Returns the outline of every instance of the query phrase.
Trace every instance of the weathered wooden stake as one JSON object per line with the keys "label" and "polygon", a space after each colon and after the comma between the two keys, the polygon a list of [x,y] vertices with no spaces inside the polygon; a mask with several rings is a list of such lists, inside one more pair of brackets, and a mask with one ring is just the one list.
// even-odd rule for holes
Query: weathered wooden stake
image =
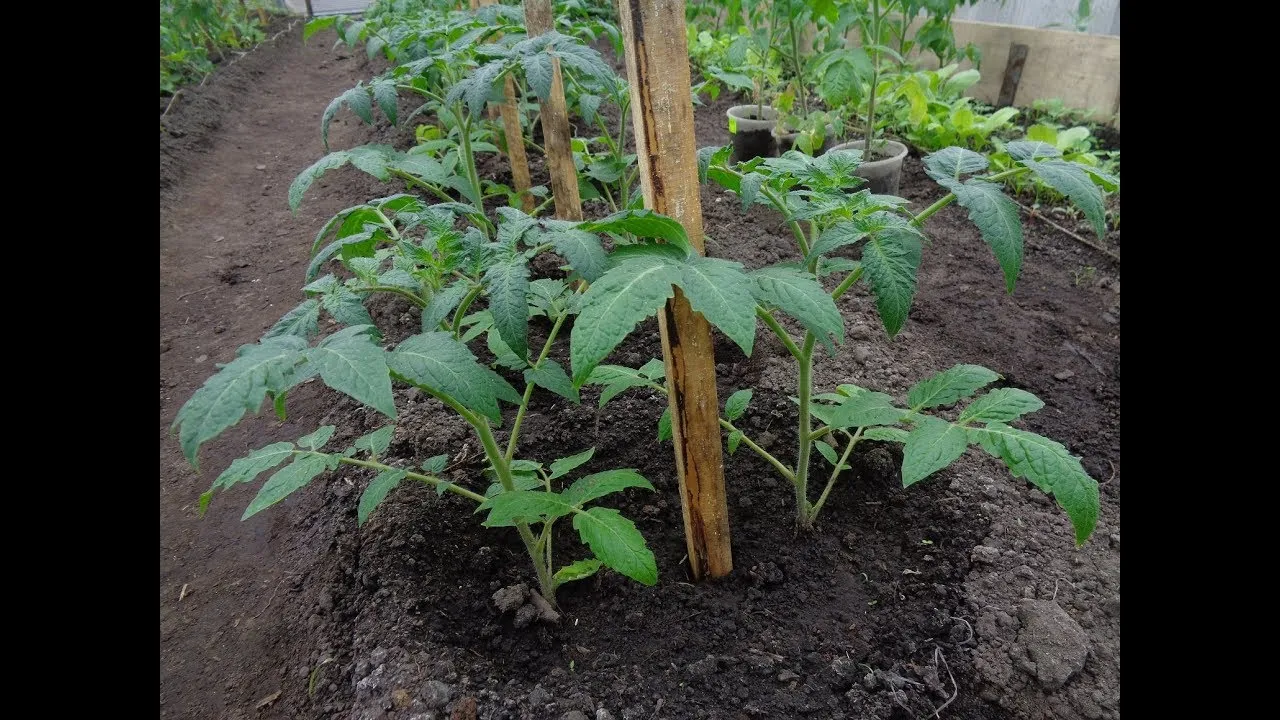
{"label": "weathered wooden stake", "polygon": [[996,103],[996,107],[1005,107],[1013,105],[1029,51],[1029,45],[1015,43],[1011,45],[1001,88]]}
{"label": "weathered wooden stake", "polygon": [[[631,104],[643,196],[646,207],[681,222],[696,250],[705,255],[683,0],[620,0],[619,7],[632,100]],[[723,577],[732,570],[732,563],[712,340],[709,325],[678,289],[659,318],[670,403],[673,436],[690,566],[695,579]]]}
{"label": "weathered wooden stake", "polygon": [[[550,96],[541,103],[541,117],[544,139],[544,144],[557,218],[576,221],[583,219],[576,167],[574,167],[571,142],[572,138],[564,93],[562,75],[558,58],[552,58],[552,82]],[[552,0],[523,0],[526,28],[529,37],[535,37],[553,30]]]}
{"label": "weathered wooden stake", "polygon": [[[531,177],[523,140],[523,132],[515,96],[514,82],[509,74],[504,79],[504,100],[499,109],[504,128],[503,132],[515,190],[521,194],[524,212],[531,213],[535,207],[535,198],[527,192],[531,186]],[[472,0],[472,9],[493,4],[498,0]],[[491,119],[495,118],[492,105],[489,109]]]}

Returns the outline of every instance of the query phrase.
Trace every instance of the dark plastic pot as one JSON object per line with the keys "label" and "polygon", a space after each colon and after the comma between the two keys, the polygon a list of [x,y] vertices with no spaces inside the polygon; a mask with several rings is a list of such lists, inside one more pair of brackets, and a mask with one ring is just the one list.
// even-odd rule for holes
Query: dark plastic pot
{"label": "dark plastic pot", "polygon": [[[888,156],[861,163],[854,173],[858,176],[867,180],[867,186],[873,194],[897,195],[899,191],[903,162],[908,153],[908,149],[904,144],[891,140],[877,141],[877,156],[887,152]],[[844,150],[862,150],[865,143],[864,139],[834,146],[826,152],[830,153]]]}
{"label": "dark plastic pot", "polygon": [[[729,129],[734,150],[733,155],[734,161],[744,161],[759,157],[772,157],[776,155],[776,143],[772,132],[778,120],[778,112],[768,105],[762,106],[752,104],[730,107],[727,112]],[[763,117],[758,117],[758,111]]]}
{"label": "dark plastic pot", "polygon": [[[796,132],[779,133],[775,131],[775,137],[777,145],[777,151],[780,155],[790,150],[795,149],[795,142],[800,133]],[[824,154],[836,139],[835,135],[836,130],[834,126],[828,125],[822,144],[817,148],[815,148],[813,153],[814,157]]]}

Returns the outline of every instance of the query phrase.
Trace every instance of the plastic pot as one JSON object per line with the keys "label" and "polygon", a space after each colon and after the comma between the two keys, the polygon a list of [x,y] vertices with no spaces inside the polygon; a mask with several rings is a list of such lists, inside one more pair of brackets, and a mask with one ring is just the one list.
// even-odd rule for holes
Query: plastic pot
{"label": "plastic pot", "polygon": [[[876,155],[887,154],[888,156],[861,163],[854,174],[867,180],[867,186],[873,194],[897,195],[899,191],[903,162],[908,153],[908,149],[904,144],[890,140],[876,142]],[[829,149],[828,153],[844,150],[862,150],[865,143],[864,139],[837,145]]]}
{"label": "plastic pot", "polygon": [[[780,133],[775,130],[775,137],[777,145],[777,151],[779,155],[795,148],[795,142],[800,133],[798,132],[792,132]],[[824,134],[823,142],[819,147],[814,149],[813,156],[823,155],[836,139],[835,134],[837,129],[832,125],[828,125]]]}
{"label": "plastic pot", "polygon": [[767,105],[761,106],[751,104],[731,107],[727,112],[729,130],[732,138],[734,161],[743,161],[759,157],[771,157],[776,155],[776,143],[772,132],[780,115],[775,109]]}

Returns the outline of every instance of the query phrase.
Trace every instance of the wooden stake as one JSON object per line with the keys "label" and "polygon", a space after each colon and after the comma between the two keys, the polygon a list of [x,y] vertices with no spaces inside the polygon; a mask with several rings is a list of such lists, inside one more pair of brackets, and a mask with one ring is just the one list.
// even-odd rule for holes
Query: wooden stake
{"label": "wooden stake", "polygon": [[[527,192],[531,186],[531,177],[523,140],[523,134],[518,107],[516,101],[513,79],[508,74],[504,79],[504,100],[499,109],[504,128],[503,132],[515,188],[522,198],[522,207],[526,213],[532,213],[535,208],[535,198]],[[473,8],[495,4],[496,0],[472,0]],[[495,119],[495,108],[489,106],[490,119]]]}
{"label": "wooden stake", "polygon": [[996,103],[996,107],[1005,107],[1013,105],[1029,51],[1029,46],[1015,43],[1011,46],[1001,88]]}
{"label": "wooden stake", "polygon": [[[557,218],[579,222],[583,218],[576,166],[574,166],[571,143],[572,138],[564,95],[562,75],[558,58],[552,58],[552,81],[550,95],[541,105],[541,117],[546,155]],[[551,0],[523,0],[526,28],[529,37],[536,37],[554,29]]]}
{"label": "wooden stake", "polygon": [[[624,39],[639,168],[645,207],[680,221],[697,252],[705,255],[685,22],[685,0],[622,0],[618,3]],[[659,318],[670,403],[673,436],[689,560],[694,579],[723,577],[732,570],[732,562],[712,339],[709,325],[678,289]]]}

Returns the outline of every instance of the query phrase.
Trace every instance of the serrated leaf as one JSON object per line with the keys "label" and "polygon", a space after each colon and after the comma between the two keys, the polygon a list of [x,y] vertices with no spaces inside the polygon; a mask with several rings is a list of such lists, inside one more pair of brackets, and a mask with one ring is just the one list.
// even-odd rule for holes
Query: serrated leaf
{"label": "serrated leaf", "polygon": [[734,430],[729,434],[727,441],[727,448],[730,455],[735,453],[744,437],[744,433],[740,430]]}
{"label": "serrated leaf", "polygon": [[916,289],[916,277],[921,257],[921,243],[918,235],[905,229],[889,227],[871,235],[863,249],[861,262],[876,300],[877,309],[887,333],[891,337],[895,336],[901,329],[906,320]]}
{"label": "serrated leaf", "polygon": [[600,220],[583,223],[579,228],[592,232],[630,233],[638,238],[654,238],[661,239],[681,249],[687,257],[694,254],[683,226],[674,219],[646,209],[628,209],[616,212]]}
{"label": "serrated leaf", "polygon": [[527,301],[529,270],[520,254],[498,262],[490,266],[484,276],[483,281],[489,297],[489,310],[494,320],[494,326],[512,351],[523,360],[527,359],[528,310]]}
{"label": "serrated leaf", "polygon": [[576,506],[580,507],[586,503],[612,493],[629,488],[638,487],[650,490],[654,489],[650,482],[633,469],[616,469],[592,474],[579,479],[562,493],[565,500]]}
{"label": "serrated leaf", "polygon": [[725,418],[731,422],[742,416],[751,401],[753,394],[753,389],[743,389],[732,393],[725,403]]}
{"label": "serrated leaf", "polygon": [[913,410],[950,405],[961,399],[972,395],[983,387],[999,379],[1000,375],[982,366],[967,364],[959,364],[918,382],[908,392],[908,403]]}
{"label": "serrated leaf", "polygon": [[867,232],[856,223],[852,221],[838,221],[822,232],[817,241],[813,243],[809,254],[806,258],[806,262],[844,246],[855,244],[867,236]]}
{"label": "serrated leaf", "polygon": [[336,430],[336,426],[332,425],[325,425],[302,437],[297,440],[297,445],[301,448],[317,451],[329,441]]}
{"label": "serrated leaf", "polygon": [[665,365],[662,360],[655,358],[651,358],[638,369],[638,373],[642,376],[656,382],[665,379]]}
{"label": "serrated leaf", "polygon": [[307,453],[299,456],[291,463],[271,476],[245,511],[241,519],[244,520],[281,501],[290,494],[306,485],[321,473],[330,468],[330,459],[328,455]]}
{"label": "serrated leaf", "polygon": [[550,466],[549,479],[555,479],[563,476],[589,461],[593,457],[595,450],[594,446],[586,450],[571,456],[554,461]]}
{"label": "serrated leaf", "polygon": [[694,310],[702,314],[707,321],[721,330],[742,349],[745,355],[750,356],[753,349],[756,327],[755,304],[753,297],[753,283],[750,277],[743,272],[743,266],[739,263],[716,258],[694,256],[683,266],[680,286]]}
{"label": "serrated leaf", "polygon": [[628,389],[635,387],[647,386],[650,381],[640,374],[638,370],[616,365],[599,365],[591,372],[584,384],[594,384],[604,386],[599,402],[599,407],[603,407],[616,395]]}
{"label": "serrated leaf", "polygon": [[892,396],[883,393],[864,391],[845,400],[834,409],[830,424],[835,428],[865,427],[876,425],[890,425],[899,421],[909,413],[905,410],[894,407]]}
{"label": "serrated leaf", "polygon": [[263,472],[275,467],[293,455],[294,444],[290,442],[277,442],[255,450],[248,455],[233,461],[230,466],[219,475],[206,493],[201,496],[199,511],[201,515],[206,511],[209,499],[215,490],[228,488],[240,483],[251,482]]}
{"label": "serrated leaf", "polygon": [[742,176],[739,187],[739,195],[741,202],[742,210],[744,214],[755,201],[761,187],[765,180],[765,176],[755,172],[749,172]]}
{"label": "serrated leaf", "polygon": [[551,56],[545,53],[537,53],[520,57],[521,68],[529,87],[539,99],[544,100],[550,96],[553,74]]}
{"label": "serrated leaf", "polygon": [[406,471],[399,469],[392,469],[381,471],[366,488],[361,496],[358,507],[358,525],[363,526],[369,517],[376,508],[387,496],[407,475]]}
{"label": "serrated leaf", "polygon": [[903,487],[907,487],[950,464],[962,455],[967,446],[967,438],[965,430],[958,426],[934,417],[924,416],[910,433],[905,441],[902,474]]}
{"label": "serrated leaf", "polygon": [[324,294],[321,299],[322,307],[340,324],[348,326],[373,326],[373,322],[364,303],[364,298],[343,286],[334,286],[330,292]]}
{"label": "serrated leaf", "polygon": [[296,211],[307,189],[321,176],[327,171],[339,168],[347,163],[351,156],[345,151],[338,151],[324,156],[307,168],[292,181],[288,193],[288,202],[291,210]]}
{"label": "serrated leaf", "polygon": [[1004,151],[1015,161],[1022,161],[1030,159],[1051,158],[1061,157],[1061,152],[1055,145],[1041,141],[1017,141],[1004,144]]}
{"label": "serrated leaf", "polygon": [[1039,161],[1025,158],[1021,163],[1030,169],[1044,182],[1063,195],[1067,196],[1088,218],[1097,236],[1101,239],[1106,235],[1105,210],[1101,192],[1087,173],[1076,164],[1058,160]]}
{"label": "serrated leaf", "polygon": [[834,354],[834,347],[829,336],[834,336],[836,342],[844,342],[844,321],[831,297],[811,275],[795,269],[775,266],[760,269],[751,274],[756,281],[756,298],[762,302],[778,308],[795,318],[819,339]]}
{"label": "serrated leaf", "polygon": [[562,396],[576,403],[580,402],[579,390],[573,384],[563,367],[555,361],[547,358],[536,369],[532,368],[524,370],[525,380]]}
{"label": "serrated leaf", "polygon": [[367,451],[374,457],[381,456],[387,450],[394,435],[395,425],[389,425],[371,432],[357,439],[353,444],[355,449]]}
{"label": "serrated leaf", "polygon": [[487,510],[489,514],[482,524],[487,527],[505,527],[512,526],[521,521],[532,523],[564,516],[574,512],[574,505],[560,494],[543,491],[525,490],[515,490],[500,493],[486,499],[477,509],[477,513]]}
{"label": "serrated leaf", "polygon": [[278,321],[262,336],[261,341],[283,336],[294,336],[307,340],[319,333],[320,302],[315,299],[307,299],[297,306]]}
{"label": "serrated leaf", "polygon": [[834,258],[822,258],[819,263],[817,270],[819,277],[824,277],[839,272],[851,272],[861,267],[861,263],[840,257]]}
{"label": "serrated leaf", "polygon": [[397,417],[389,372],[385,358],[385,351],[372,340],[369,334],[374,328],[362,325],[345,328],[331,336],[306,352],[307,359],[320,375],[325,384],[375,409],[391,418]]}
{"label": "serrated leaf", "polygon": [[543,235],[543,240],[552,243],[557,253],[565,257],[573,268],[590,283],[599,279],[605,272],[608,259],[597,235],[576,228],[567,230],[548,232]]}
{"label": "serrated leaf", "polygon": [[672,439],[673,435],[671,414],[670,407],[666,407],[658,423],[658,430],[657,439],[659,443]]}
{"label": "serrated leaf", "polygon": [[496,423],[502,422],[497,400],[501,399],[518,405],[522,398],[502,377],[479,364],[469,349],[447,333],[431,332],[409,337],[386,356],[388,366],[395,375],[408,383],[446,395],[469,409],[480,413]]}
{"label": "serrated leaf", "polygon": [[869,427],[864,430],[862,438],[866,440],[885,441],[905,443],[909,435],[907,431],[900,428],[892,427]]}
{"label": "serrated leaf", "polygon": [[302,360],[306,342],[296,336],[280,336],[252,345],[242,346],[237,353],[237,358],[223,367],[212,377],[180,408],[173,425],[179,428],[180,443],[187,460],[198,469],[197,453],[200,446],[240,420],[247,411],[258,412],[268,392],[279,395],[306,377],[296,374],[296,368]]}
{"label": "serrated leaf", "polygon": [[1044,407],[1044,403],[1033,394],[1017,388],[1000,388],[991,391],[977,399],[965,408],[957,419],[957,423],[976,422],[1008,422],[1029,413],[1035,412]]}
{"label": "serrated leaf", "polygon": [[[513,469],[512,477],[514,490],[521,491],[532,490],[536,488],[540,490],[544,488],[544,484],[540,477],[534,473],[518,473]],[[507,491],[500,482],[494,482],[487,489],[485,493],[486,498],[494,497]]]}
{"label": "serrated leaf", "polygon": [[581,386],[593,369],[643,320],[657,313],[674,294],[674,285],[681,281],[681,268],[658,258],[636,257],[625,260],[599,278],[582,297],[581,309],[571,332],[571,362],[575,385]]}
{"label": "serrated leaf", "polygon": [[583,513],[574,514],[573,524],[583,542],[589,546],[595,556],[610,568],[632,579],[649,586],[655,585],[657,581],[656,562],[652,553],[646,546],[644,539],[632,521],[622,516],[616,509],[594,507]]}
{"label": "serrated leaf", "polygon": [[1013,292],[1023,259],[1023,231],[1017,204],[1004,195],[999,185],[974,178],[962,183],[944,177],[938,182],[956,195],[957,202],[968,210],[968,217],[979,229],[984,240],[992,249],[1003,271],[1008,292]]}
{"label": "serrated leaf", "polygon": [[983,155],[961,147],[948,147],[926,156],[923,160],[927,174],[934,179],[945,178],[956,180],[963,174],[968,174],[983,171],[989,166],[989,160]]}
{"label": "serrated leaf", "polygon": [[441,454],[432,457],[423,462],[421,467],[427,474],[435,475],[444,471],[448,463],[449,457],[447,454]]}
{"label": "serrated leaf", "polygon": [[422,312],[421,323],[423,332],[432,332],[438,330],[441,324],[454,310],[472,288],[468,280],[459,280],[454,283],[442,289],[434,294]]}
{"label": "serrated leaf", "polygon": [[1099,484],[1085,472],[1078,458],[1071,455],[1063,445],[1044,437],[999,423],[990,423],[983,429],[971,428],[970,433],[978,438],[981,445],[989,453],[1003,461],[1015,477],[1027,479],[1044,491],[1052,494],[1071,519],[1075,531],[1077,544],[1082,545],[1093,532],[1099,511]]}
{"label": "serrated leaf", "polygon": [[570,582],[579,581],[591,577],[604,565],[597,559],[592,558],[577,561],[558,570],[553,576],[553,582],[557,586]]}

